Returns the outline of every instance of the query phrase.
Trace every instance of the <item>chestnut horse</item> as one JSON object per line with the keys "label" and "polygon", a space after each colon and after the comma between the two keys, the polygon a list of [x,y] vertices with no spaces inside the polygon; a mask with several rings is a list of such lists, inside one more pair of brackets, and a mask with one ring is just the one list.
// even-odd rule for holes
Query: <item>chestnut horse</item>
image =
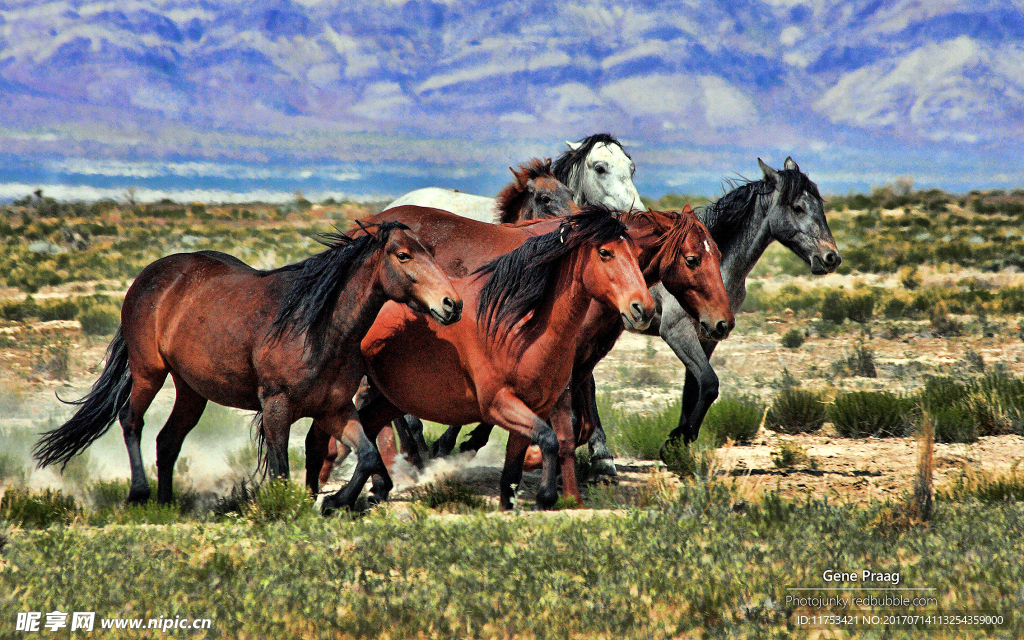
{"label": "chestnut horse", "polygon": [[359,453],[359,470],[368,474],[384,468],[376,449],[363,433],[351,400],[365,371],[359,344],[383,305],[390,300],[401,302],[447,326],[461,318],[462,299],[427,250],[406,225],[390,221],[355,239],[337,233],[322,238],[329,249],[298,263],[270,271],[258,271],[227,254],[210,251],[172,255],[153,262],[140,273],[128,291],[122,309],[122,324],[108,350],[104,371],[73,417],[66,424],[45,434],[34,450],[41,466],[67,461],[102,435],[119,418],[131,462],[132,482],[128,502],[146,502],[150,494],[139,446],[144,413],[170,373],[176,388],[174,408],[157,438],[158,499],[165,503],[172,500],[172,471],[184,438],[199,420],[208,400],[227,406],[259,411],[261,450],[265,439],[267,468],[271,477],[288,477],[288,430],[300,417],[312,417],[317,428],[342,439]]}
{"label": "chestnut horse", "polygon": [[[580,499],[574,480],[575,443],[570,423],[549,425],[546,421],[569,382],[576,347],[590,338],[579,323],[594,300],[615,310],[627,325],[643,329],[655,310],[636,260],[635,248],[623,225],[606,210],[594,208],[556,221],[556,230],[537,236],[523,230],[480,223],[443,212],[411,206],[383,212],[377,217],[423,217],[419,226],[435,221],[461,232],[442,234],[447,238],[434,249],[444,269],[483,246],[514,250],[481,266],[471,275],[453,282],[466,301],[466,321],[448,328],[408,314],[398,305],[386,305],[362,343],[371,382],[382,393],[359,409],[368,436],[372,437],[390,420],[405,412],[427,419],[454,424],[489,421],[511,432],[501,490],[503,505],[509,506],[512,495],[508,478],[521,470],[523,455],[531,441],[541,446],[543,478],[536,502],[546,508],[557,500],[556,467],[560,465],[565,492]],[[326,434],[312,427],[307,440],[307,479],[313,479],[328,445]],[[325,510],[338,505],[335,495],[324,500]]]}
{"label": "chestnut horse", "polygon": [[[705,229],[688,208],[681,212],[636,212],[619,215],[639,249],[638,258],[647,286],[663,282],[669,291],[683,301],[692,314],[712,326],[722,323],[731,328],[733,320],[719,270],[717,247],[710,240]],[[562,224],[562,220],[544,220],[525,227],[505,228],[479,224],[458,216],[432,209],[405,207],[400,210],[386,211],[373,219],[399,220],[410,225],[427,245],[433,247],[439,263],[445,270],[474,268],[472,260],[482,263],[513,247],[514,242],[522,242],[524,235],[550,232]],[[311,429],[307,442],[307,480],[315,494],[317,473],[322,462],[321,481],[329,475],[336,452],[328,449],[323,435]],[[616,314],[609,311],[602,317],[592,317],[589,310],[587,323],[607,323],[596,355],[585,356],[599,344],[592,340],[578,350],[576,358],[596,362],[607,353],[624,326]],[[476,242],[469,248],[463,242],[451,244],[449,238],[467,239],[475,236]]]}

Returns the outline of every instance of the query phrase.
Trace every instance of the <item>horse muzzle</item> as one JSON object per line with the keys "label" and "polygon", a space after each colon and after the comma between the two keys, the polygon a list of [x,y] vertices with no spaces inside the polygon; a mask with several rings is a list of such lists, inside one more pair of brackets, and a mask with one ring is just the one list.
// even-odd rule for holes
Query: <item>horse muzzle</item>
{"label": "horse muzzle", "polygon": [[620,313],[627,328],[633,331],[642,331],[647,329],[650,325],[654,317],[654,310],[653,305],[649,310],[641,301],[633,301],[629,306],[629,311]]}
{"label": "horse muzzle", "polygon": [[461,319],[463,304],[461,299],[456,300],[446,296],[443,300],[440,308],[432,306],[430,309],[430,315],[438,322],[443,325],[449,325],[454,323]]}
{"label": "horse muzzle", "polygon": [[726,339],[734,326],[735,322],[728,322],[725,320],[720,320],[716,322],[712,322],[701,320],[700,325],[702,333],[708,338],[714,341],[720,341]]}
{"label": "horse muzzle", "polygon": [[830,249],[818,254],[813,255],[811,259],[811,269],[813,274],[818,275],[822,275],[834,272],[842,262],[841,256],[837,250]]}

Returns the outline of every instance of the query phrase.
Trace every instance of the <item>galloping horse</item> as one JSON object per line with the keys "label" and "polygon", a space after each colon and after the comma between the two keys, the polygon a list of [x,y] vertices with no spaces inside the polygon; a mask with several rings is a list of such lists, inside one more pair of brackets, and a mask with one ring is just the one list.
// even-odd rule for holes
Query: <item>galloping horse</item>
{"label": "galloping horse", "polygon": [[[715,202],[695,211],[722,251],[721,269],[733,313],[738,312],[746,297],[745,280],[767,247],[776,239],[808,263],[813,274],[831,273],[841,264],[841,258],[824,213],[822,199],[816,186],[788,156],[782,170],[776,170],[757,159],[763,174],[762,180],[744,182]],[[708,408],[718,395],[718,379],[708,360],[718,343],[699,333],[684,309],[661,288],[655,287],[651,292],[660,302],[660,315],[648,330],[651,335],[660,335],[687,367],[679,426],[670,433],[669,442],[681,437],[687,442],[695,440]]]}
{"label": "galloping horse", "polygon": [[317,428],[343,440],[359,452],[359,471],[374,472],[384,467],[374,446],[365,438],[351,400],[364,373],[359,344],[383,305],[390,300],[401,302],[446,326],[460,319],[463,301],[430,253],[405,225],[390,221],[355,239],[341,234],[328,234],[321,240],[330,248],[301,262],[270,271],[257,271],[228,254],[210,251],[172,255],[153,262],[140,273],[128,291],[122,309],[122,323],[108,349],[104,371],[69,422],[45,434],[34,450],[41,466],[67,461],[102,435],[119,418],[131,464],[132,480],[128,502],[145,502],[151,494],[139,448],[144,414],[170,372],[176,388],[174,408],[157,438],[158,497],[161,502],[171,502],[173,467],[185,437],[198,421],[208,402],[260,412],[259,438],[267,444],[267,467],[271,477],[288,477],[287,441],[290,424],[302,417],[312,417]]}
{"label": "galloping horse", "polygon": [[[733,318],[719,270],[717,250],[703,226],[689,208],[680,213],[646,211],[618,215],[637,245],[639,262],[647,287],[662,281],[667,290],[680,299],[690,313],[722,337],[732,328]],[[413,207],[384,211],[373,219],[399,220],[413,228],[424,243],[434,248],[437,260],[446,270],[474,268],[474,260],[481,264],[511,247],[509,238],[522,242],[523,233],[534,234],[547,233],[560,228],[562,220],[546,220],[515,228],[503,228],[480,224],[437,210]],[[616,314],[594,302],[582,322],[594,337],[578,347],[573,367],[575,380],[577,367],[584,365],[587,381],[593,367],[610,349],[625,326]],[[327,444],[312,428],[307,443],[307,481],[316,493],[317,465],[324,461],[320,476],[321,481],[329,475],[336,450],[326,451]],[[568,405],[560,403],[551,419],[554,424],[559,407],[565,408],[567,422]],[[591,407],[573,407],[578,417]],[[405,437],[402,442],[417,442],[414,437]],[[477,241],[470,246],[466,244],[471,237]],[[461,242],[451,243],[450,238],[459,238]]]}
{"label": "galloping horse", "polygon": [[[488,421],[511,431],[501,492],[503,505],[508,506],[512,495],[508,478],[521,470],[523,454],[532,440],[541,446],[544,473],[537,504],[549,507],[557,497],[555,482],[556,467],[560,462],[565,491],[579,499],[573,476],[575,442],[570,423],[555,421],[554,429],[545,422],[569,383],[576,346],[590,339],[580,322],[594,300],[615,310],[627,327],[645,328],[655,308],[636,261],[635,247],[624,226],[605,209],[593,209],[548,223],[556,229],[538,236],[522,229],[483,224],[433,209],[406,207],[385,211],[369,220],[406,219],[427,238],[443,238],[434,248],[442,268],[461,267],[463,257],[474,256],[481,246],[497,253],[514,250],[481,266],[471,275],[453,282],[467,302],[467,320],[450,328],[418,319],[395,305],[386,305],[362,344],[373,385],[383,393],[359,409],[368,436],[373,437],[382,425],[404,412],[452,424]],[[313,482],[328,447],[324,432],[311,427],[307,442],[307,481]],[[334,495],[324,500],[325,510],[338,505]]]}

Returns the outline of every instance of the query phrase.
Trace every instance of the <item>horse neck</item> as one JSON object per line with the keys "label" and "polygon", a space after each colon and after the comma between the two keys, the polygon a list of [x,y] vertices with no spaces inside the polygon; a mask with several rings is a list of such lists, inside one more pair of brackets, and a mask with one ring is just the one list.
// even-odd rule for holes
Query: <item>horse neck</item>
{"label": "horse neck", "polygon": [[585,289],[582,280],[582,270],[583,262],[580,255],[584,249],[579,249],[561,266],[551,295],[534,313],[533,326],[525,329],[531,339],[519,359],[520,362],[533,361],[543,368],[565,362],[567,353],[570,364],[577,345],[583,337],[583,320],[593,298]]}
{"label": "horse neck", "polygon": [[774,239],[771,235],[767,219],[767,207],[759,196],[748,214],[740,217],[728,218],[731,223],[727,227],[723,222],[724,217],[720,217],[709,225],[707,218],[708,208],[698,209],[698,217],[704,222],[722,254],[720,265],[723,280],[731,302],[738,300],[740,304],[745,296],[745,280],[764,252]]}
{"label": "horse neck", "polygon": [[664,246],[658,242],[662,236],[653,223],[645,219],[640,219],[635,223],[628,226],[630,235],[636,244],[637,250],[637,261],[641,269],[646,285],[651,288],[660,281],[660,262],[659,255]]}
{"label": "horse neck", "polygon": [[354,267],[339,295],[332,316],[326,339],[327,344],[336,348],[354,343],[358,344],[369,330],[382,307],[388,300],[378,281],[378,269],[380,261],[380,252],[369,259]]}

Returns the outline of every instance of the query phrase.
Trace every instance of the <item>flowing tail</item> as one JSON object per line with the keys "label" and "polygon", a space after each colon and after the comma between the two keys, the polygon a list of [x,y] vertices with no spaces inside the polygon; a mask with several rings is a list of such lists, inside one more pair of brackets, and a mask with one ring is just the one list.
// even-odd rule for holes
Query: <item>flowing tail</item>
{"label": "flowing tail", "polygon": [[73,417],[61,426],[45,433],[36,445],[33,454],[41,468],[60,462],[63,469],[72,457],[79,453],[104,434],[118,417],[119,413],[128,403],[132,386],[132,379],[128,364],[128,350],[120,326],[107,350],[105,365],[100,377],[85,397],[75,401],[60,401],[80,406]]}

